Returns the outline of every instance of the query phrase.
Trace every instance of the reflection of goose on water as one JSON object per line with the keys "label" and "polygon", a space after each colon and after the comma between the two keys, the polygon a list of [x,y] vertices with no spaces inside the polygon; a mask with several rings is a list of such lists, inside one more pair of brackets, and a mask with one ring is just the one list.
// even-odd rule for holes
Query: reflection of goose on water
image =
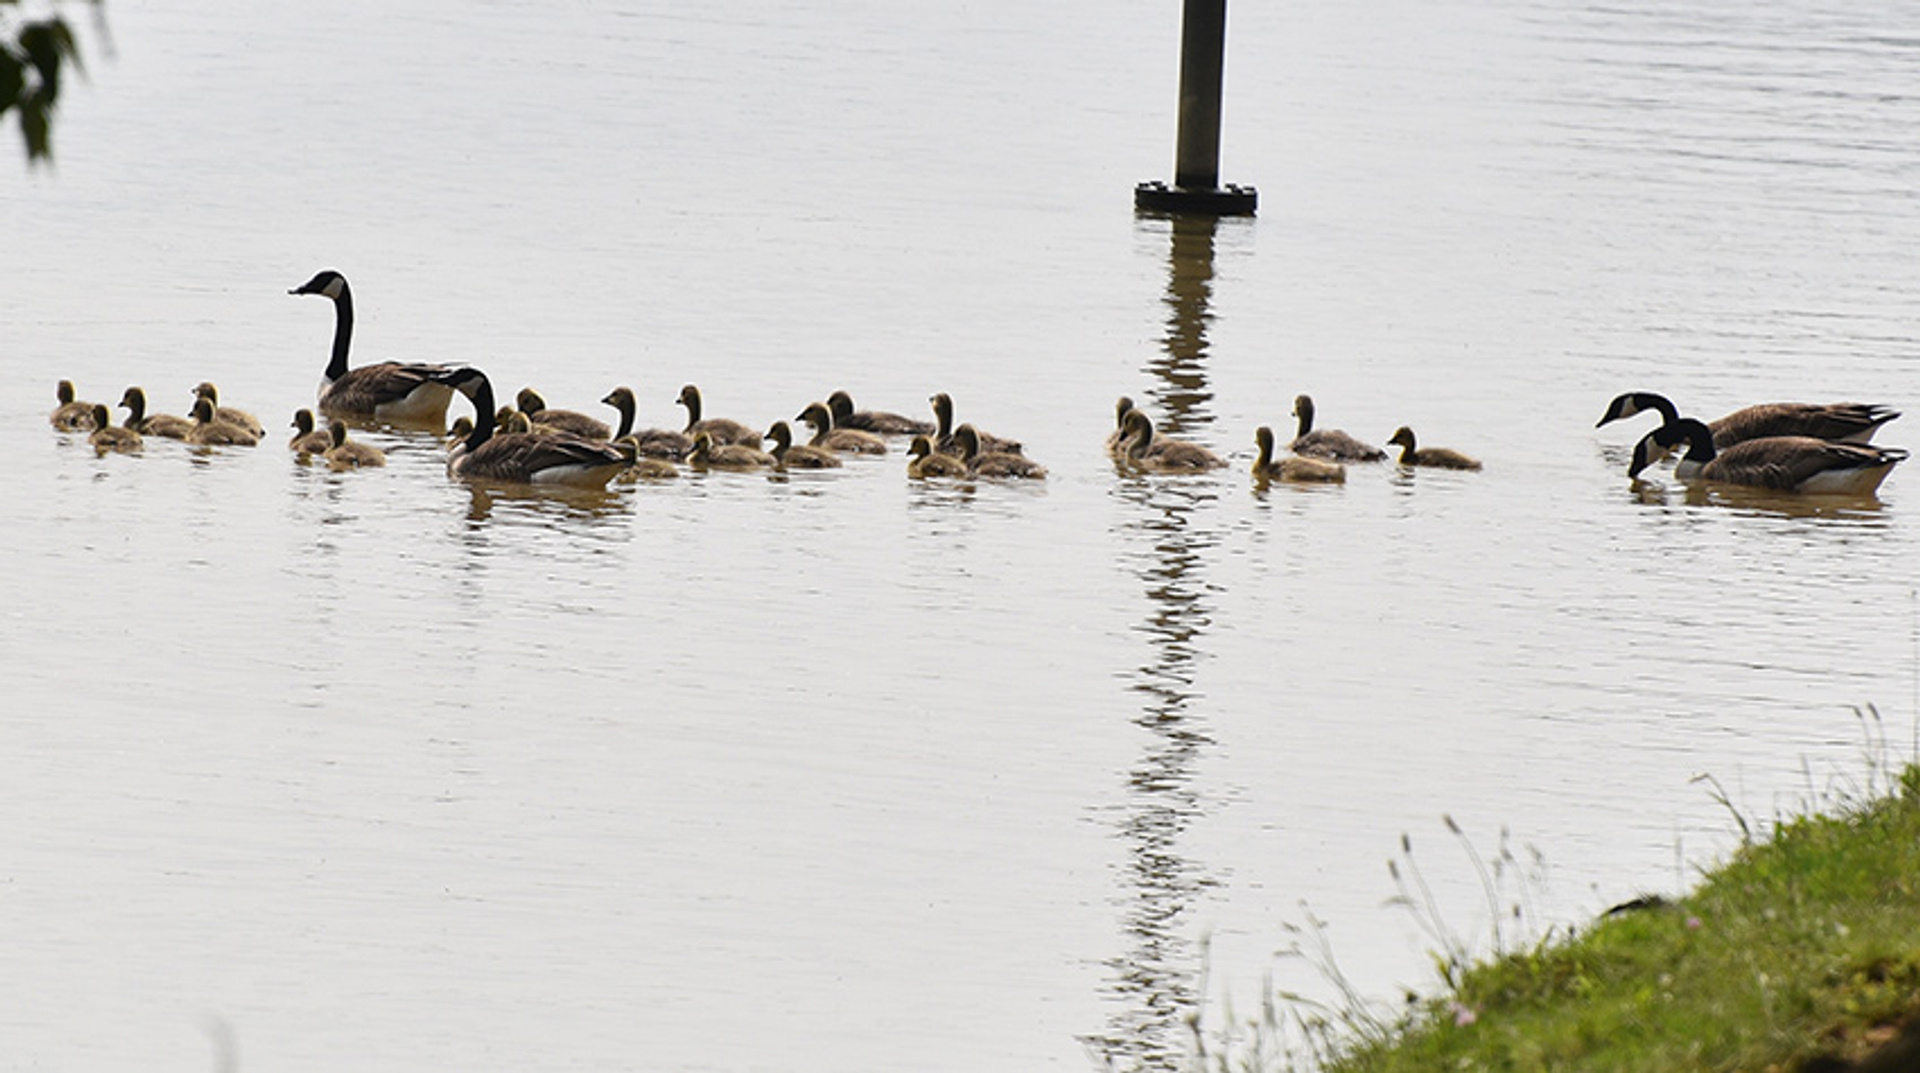
{"label": "reflection of goose on water", "polygon": [[[1839,442],[1868,443],[1883,424],[1900,416],[1899,412],[1881,405],[1845,402],[1826,404],[1794,403],[1771,403],[1748,406],[1707,424],[1716,449],[1724,449],[1745,440],[1779,436],[1802,436]],[[1673,403],[1661,395],[1648,392],[1628,392],[1614,398],[1595,428],[1647,411],[1659,412],[1665,425],[1682,419]]]}
{"label": "reflection of goose on water", "polygon": [[1298,421],[1296,436],[1289,446],[1291,450],[1300,455],[1342,462],[1366,462],[1383,461],[1387,456],[1383,450],[1360,441],[1343,431],[1329,429],[1317,430],[1313,428],[1315,409],[1313,401],[1308,395],[1303,394],[1296,397],[1293,413]]}
{"label": "reflection of goose on water", "polygon": [[193,421],[189,418],[168,414],[150,414],[146,412],[147,398],[143,389],[137,386],[130,386],[125,390],[119,405],[130,411],[123,425],[145,435],[184,440],[193,427]]}
{"label": "reflection of goose on water", "polygon": [[1827,441],[1805,436],[1767,437],[1739,442],[1723,451],[1716,451],[1710,427],[1696,419],[1682,418],[1648,433],[1636,445],[1628,476],[1635,478],[1659,456],[1684,443],[1688,449],[1674,469],[1679,480],[1721,482],[1788,492],[1866,495],[1873,493],[1895,465],[1908,456],[1904,449]]}
{"label": "reflection of goose on water", "polygon": [[351,291],[344,276],[333,270],[324,270],[288,293],[296,295],[318,294],[333,301],[336,311],[336,324],[330,360],[323,373],[317,397],[319,410],[326,414],[441,426],[453,391],[443,379],[450,367],[389,361],[349,369],[348,358],[354,319]]}
{"label": "reflection of goose on water", "polygon": [[132,429],[112,425],[107,405],[97,402],[93,407],[92,423],[93,428],[88,440],[100,455],[111,452],[138,453],[144,448],[141,434]]}
{"label": "reflection of goose on water", "polygon": [[55,429],[62,431],[90,431],[93,427],[96,404],[77,400],[75,384],[70,380],[63,379],[58,382],[56,392],[58,405],[49,415],[50,422]]}
{"label": "reflection of goose on water", "polygon": [[1260,479],[1307,483],[1344,483],[1346,476],[1345,467],[1339,463],[1294,455],[1274,460],[1275,437],[1271,427],[1261,426],[1256,431],[1256,443],[1259,453],[1252,467],[1253,474]]}
{"label": "reflection of goose on water", "polygon": [[559,433],[527,432],[496,434],[494,396],[489,378],[478,369],[458,368],[443,375],[451,387],[466,396],[474,405],[474,428],[467,438],[454,444],[447,461],[448,475],[459,478],[530,484],[601,488],[627,464],[627,457],[610,444]]}
{"label": "reflection of goose on water", "polygon": [[1389,446],[1400,446],[1402,449],[1398,460],[1399,465],[1477,471],[1482,469],[1482,464],[1477,460],[1460,452],[1446,448],[1417,448],[1414,432],[1407,426],[1400,426],[1388,441]]}
{"label": "reflection of goose on water", "polygon": [[932,434],[936,429],[932,423],[912,419],[900,414],[883,411],[856,410],[850,394],[843,390],[836,390],[829,395],[826,402],[836,427],[876,433],[884,435],[903,435]]}
{"label": "reflection of goose on water", "polygon": [[965,477],[969,472],[966,463],[956,456],[934,451],[931,438],[926,435],[917,435],[912,438],[908,451],[910,458],[907,475],[914,478]]}
{"label": "reflection of goose on water", "polygon": [[1133,467],[1153,473],[1196,473],[1224,467],[1227,463],[1208,449],[1185,441],[1156,438],[1151,420],[1145,412],[1135,409],[1126,414],[1125,461]]}

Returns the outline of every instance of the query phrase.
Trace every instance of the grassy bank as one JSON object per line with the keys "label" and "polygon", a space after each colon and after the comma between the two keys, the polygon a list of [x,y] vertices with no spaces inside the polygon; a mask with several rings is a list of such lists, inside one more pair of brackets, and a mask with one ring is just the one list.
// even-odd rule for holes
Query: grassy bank
{"label": "grassy bank", "polygon": [[[1348,1010],[1303,1015],[1282,1005],[1199,1060],[1209,1070],[1285,1070],[1321,1062],[1333,1073],[1452,1070],[1749,1071],[1848,1068],[1827,1058],[1861,1059],[1894,1035],[1894,1026],[1920,1012],[1920,768],[1909,767],[1829,814],[1779,820],[1765,840],[1750,841],[1684,896],[1613,912],[1579,932],[1478,964],[1452,966],[1438,953],[1449,994],[1416,1003],[1392,1022]],[[1274,1047],[1284,1028],[1305,1032],[1314,1058],[1301,1058],[1299,1047]]]}

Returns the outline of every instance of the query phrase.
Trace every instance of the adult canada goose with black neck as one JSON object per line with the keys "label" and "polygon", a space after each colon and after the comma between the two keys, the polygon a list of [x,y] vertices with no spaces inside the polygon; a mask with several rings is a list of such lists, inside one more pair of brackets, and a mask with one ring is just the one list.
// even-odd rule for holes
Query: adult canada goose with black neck
{"label": "adult canada goose with black neck", "polygon": [[816,401],[806,406],[796,419],[809,425],[814,430],[809,445],[825,450],[872,455],[887,454],[886,442],[875,433],[836,427],[830,409],[825,403]]}
{"label": "adult canada goose with black neck", "polygon": [[732,419],[703,417],[703,398],[697,386],[688,384],[683,386],[676,401],[688,410],[688,421],[683,433],[692,438],[701,431],[707,432],[716,445],[738,445],[756,448],[763,438],[757,429]]}
{"label": "adult canada goose with black neck", "polygon": [[621,417],[613,438],[617,440],[630,440],[639,456],[683,460],[692,447],[691,437],[681,431],[656,428],[638,430],[634,428],[637,409],[637,398],[630,388],[620,385],[600,401],[616,408]]}
{"label": "adult canada goose with black neck", "polygon": [[833,451],[806,444],[794,445],[792,437],[792,429],[786,421],[778,421],[771,426],[766,436],[773,444],[770,453],[776,461],[776,467],[782,469],[802,468],[809,469],[836,468],[842,466],[842,462]]}
{"label": "adult canada goose with black neck", "polygon": [[[1751,439],[1782,436],[1802,436],[1838,442],[1868,443],[1881,426],[1900,416],[1900,412],[1879,404],[1842,402],[1825,404],[1801,403],[1768,403],[1744,407],[1707,424],[1717,450]],[[1676,406],[1664,396],[1649,392],[1628,392],[1613,399],[1595,428],[1648,411],[1659,412],[1665,425],[1682,419]]]}
{"label": "adult canada goose with black neck", "polygon": [[1446,448],[1417,448],[1414,432],[1407,426],[1400,426],[1387,442],[1391,446],[1400,446],[1402,450],[1397,460],[1399,465],[1471,471],[1482,470],[1482,462],[1460,452]]}
{"label": "adult canada goose with black neck", "polygon": [[1383,450],[1358,440],[1343,431],[1331,429],[1314,430],[1315,407],[1313,401],[1307,394],[1296,396],[1293,413],[1297,420],[1297,432],[1289,447],[1295,454],[1341,462],[1372,462],[1385,460],[1387,456]]}
{"label": "adult canada goose with black neck", "polygon": [[62,379],[58,382],[56,392],[58,405],[49,415],[50,424],[58,431],[90,431],[94,429],[95,409],[97,404],[76,399],[76,387],[71,380]]}
{"label": "adult canada goose with black neck", "polygon": [[1161,473],[1198,473],[1224,467],[1227,463],[1208,449],[1186,441],[1156,438],[1151,419],[1144,411],[1133,409],[1125,416],[1126,436],[1122,439],[1125,445],[1123,459],[1126,464],[1148,472]]}
{"label": "adult canada goose with black neck", "polygon": [[933,433],[936,429],[932,423],[913,419],[900,414],[883,411],[857,410],[849,393],[843,390],[836,390],[827,397],[826,403],[831,413],[835,427],[871,432],[883,435],[920,435]]}
{"label": "adult canada goose with black neck", "polygon": [[190,418],[169,414],[147,414],[147,397],[143,389],[137,386],[129,386],[124,392],[119,404],[130,412],[122,425],[145,435],[184,440],[195,424]]}
{"label": "adult canada goose with black neck", "polygon": [[1659,457],[1684,443],[1688,449],[1676,465],[1675,476],[1684,481],[1720,482],[1785,492],[1863,496],[1872,494],[1896,464],[1908,456],[1907,450],[1824,440],[1805,436],[1766,437],[1742,441],[1722,451],[1715,448],[1710,427],[1696,419],[1682,418],[1647,433],[1636,445],[1628,475],[1635,478]]}
{"label": "adult canada goose with black neck", "polygon": [[568,433],[585,439],[606,440],[613,438],[612,429],[605,423],[586,414],[570,410],[548,408],[543,397],[532,387],[524,387],[516,394],[516,408],[528,416],[535,428]]}
{"label": "adult canada goose with black neck", "polygon": [[1274,459],[1275,435],[1269,426],[1260,426],[1256,431],[1257,458],[1252,467],[1253,476],[1260,480],[1276,480],[1295,483],[1345,483],[1346,470],[1343,464],[1322,459],[1292,455],[1279,459]]}
{"label": "adult canada goose with black neck", "polygon": [[325,415],[376,419],[401,424],[441,427],[454,389],[444,378],[456,367],[390,361],[349,368],[348,359],[354,322],[352,294],[344,275],[329,268],[288,293],[296,295],[319,295],[332,300],[337,315],[330,359],[324,371],[317,394],[318,409]]}
{"label": "adult canada goose with black neck", "polygon": [[468,367],[441,373],[449,387],[467,397],[474,405],[473,430],[448,453],[447,468],[449,475],[461,479],[507,483],[602,488],[629,463],[627,456],[608,442],[588,440],[562,433],[535,431],[514,433],[496,432],[495,403],[490,380],[482,371]]}

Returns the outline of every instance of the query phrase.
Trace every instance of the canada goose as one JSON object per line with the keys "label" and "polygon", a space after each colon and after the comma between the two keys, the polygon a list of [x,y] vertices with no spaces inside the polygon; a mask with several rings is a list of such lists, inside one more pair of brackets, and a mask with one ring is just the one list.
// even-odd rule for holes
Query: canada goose
{"label": "canada goose", "polygon": [[908,476],[915,478],[954,477],[965,477],[970,474],[966,463],[956,456],[935,452],[929,435],[915,435],[911,441],[908,452],[911,457],[908,466]]}
{"label": "canada goose", "polygon": [[885,441],[872,432],[836,428],[830,410],[824,402],[812,402],[795,419],[806,423],[814,429],[810,445],[820,449],[862,454],[883,455],[887,453]]}
{"label": "canada goose", "polygon": [[[930,397],[929,401],[936,416],[936,429],[933,435],[935,449],[941,452],[958,455],[962,452],[953,426],[954,404],[949,394],[941,392]],[[1000,437],[975,429],[982,451],[993,453],[1023,454],[1023,445],[1016,441]]]}
{"label": "canada goose", "polygon": [[687,408],[689,417],[684,432],[690,437],[702,430],[710,434],[716,445],[742,445],[756,449],[762,438],[757,430],[740,422],[724,418],[702,418],[703,403],[699,389],[692,383],[683,386],[676,401]]}
{"label": "canada goose", "polygon": [[90,420],[93,426],[88,440],[101,456],[110,452],[137,453],[143,449],[143,441],[139,432],[128,428],[115,426],[111,423],[110,414],[105,404],[96,403]]}
{"label": "canada goose", "polygon": [[1417,448],[1414,434],[1410,427],[1402,426],[1395,431],[1387,444],[1403,447],[1398,460],[1400,465],[1477,471],[1482,469],[1482,464],[1477,460],[1460,452],[1445,448]]}
{"label": "canada goose", "polygon": [[1741,441],[1723,451],[1715,450],[1711,428],[1696,419],[1680,418],[1648,433],[1636,445],[1628,476],[1635,478],[1660,455],[1684,442],[1688,449],[1675,468],[1675,476],[1684,481],[1713,481],[1791,492],[1866,495],[1873,493],[1895,464],[1907,457],[1906,449],[1836,442],[1801,436],[1780,436]]}
{"label": "canada goose", "polygon": [[1293,414],[1298,420],[1296,437],[1289,445],[1290,450],[1299,455],[1343,462],[1364,462],[1383,461],[1387,456],[1383,450],[1364,443],[1340,430],[1313,430],[1315,412],[1314,403],[1308,395],[1303,394],[1296,397]]}
{"label": "canada goose", "polygon": [[347,424],[336,419],[329,424],[330,447],[324,452],[323,458],[335,469],[380,467],[386,465],[386,457],[383,451],[371,445],[349,440]]}
{"label": "canada goose", "polygon": [[666,458],[646,455],[640,450],[641,444],[636,434],[630,433],[616,438],[611,443],[628,458],[627,468],[621,471],[620,477],[638,479],[661,479],[676,478],[679,474],[679,467]]}
{"label": "canada goose", "polygon": [[971,475],[987,477],[1004,477],[1042,479],[1046,476],[1046,469],[1024,456],[1001,451],[983,452],[979,433],[969,424],[962,424],[953,434],[962,451],[961,457]]}
{"label": "canada goose", "polygon": [[349,369],[348,357],[354,321],[352,295],[345,277],[335,270],[324,270],[288,293],[296,295],[317,294],[332,299],[337,313],[331,355],[317,393],[318,408],[322,414],[379,419],[401,423],[442,426],[453,389],[444,378],[454,367],[389,361]]}
{"label": "canada goose", "polygon": [[784,421],[778,421],[769,429],[766,438],[774,442],[770,454],[775,458],[777,468],[834,468],[843,466],[841,460],[830,450],[808,445],[793,445],[791,427]]}
{"label": "canada goose", "polygon": [[1226,462],[1204,447],[1180,440],[1156,440],[1151,420],[1143,410],[1132,409],[1124,419],[1127,430],[1124,459],[1127,464],[1150,472],[1167,473],[1196,473],[1226,466]]}
{"label": "canada goose", "polygon": [[1255,477],[1262,480],[1279,480],[1288,482],[1345,483],[1346,469],[1342,464],[1321,459],[1291,455],[1277,461],[1273,459],[1275,436],[1270,426],[1260,426],[1256,431],[1256,444],[1260,453],[1251,470]]}
{"label": "canada goose", "polygon": [[931,434],[936,430],[932,423],[920,421],[895,413],[882,411],[856,410],[850,394],[843,390],[835,390],[826,399],[835,427],[872,432],[884,435],[908,435]]}
{"label": "canada goose", "polygon": [[771,454],[742,444],[720,444],[715,442],[712,433],[702,429],[694,434],[693,447],[688,456],[687,463],[695,468],[708,469],[748,470],[775,466],[776,461]]}
{"label": "canada goose", "polygon": [[1105,447],[1108,454],[1117,461],[1124,461],[1126,452],[1126,443],[1128,436],[1127,415],[1135,409],[1134,401],[1128,396],[1120,396],[1115,404],[1115,427],[1106,438]]}
{"label": "canada goose", "polygon": [[218,421],[214,418],[214,403],[203,396],[196,399],[192,410],[193,426],[187,432],[184,438],[188,444],[206,446],[225,445],[252,446],[258,443],[258,439],[247,430],[237,425]]}
{"label": "canada goose", "polygon": [[130,411],[122,426],[140,432],[144,435],[184,440],[193,427],[193,422],[190,418],[167,414],[150,414],[146,413],[147,399],[144,390],[136,385],[125,390],[119,404]]}
{"label": "canada goose", "polygon": [[691,439],[681,431],[655,428],[640,430],[633,429],[637,407],[637,399],[631,389],[623,386],[616,388],[600,401],[616,408],[621,416],[615,439],[632,438],[637,453],[642,456],[682,460],[691,449]]}
{"label": "canada goose", "polygon": [[59,405],[49,415],[50,424],[59,431],[90,431],[95,429],[96,404],[77,400],[75,386],[71,380],[61,379],[57,385],[57,397]]}
{"label": "canada goose", "polygon": [[[1882,405],[1844,402],[1828,404],[1787,403],[1760,404],[1737,410],[1708,424],[1718,450],[1746,440],[1774,436],[1803,436],[1839,442],[1869,443],[1879,427],[1900,416],[1899,412]],[[1667,398],[1650,392],[1630,392],[1616,396],[1595,428],[1650,410],[1661,413],[1664,425],[1680,420],[1678,409]]]}
{"label": "canada goose", "polygon": [[535,427],[570,433],[586,439],[607,440],[612,439],[612,432],[608,425],[588,415],[574,411],[547,408],[544,399],[531,386],[520,390],[516,396],[516,407],[528,416]]}
{"label": "canada goose", "polygon": [[292,425],[297,431],[289,442],[289,449],[302,454],[322,454],[333,444],[329,430],[316,430],[314,413],[309,409],[301,408],[295,412]]}
{"label": "canada goose", "polygon": [[450,388],[466,396],[474,405],[474,430],[449,451],[447,473],[455,478],[512,483],[601,488],[626,466],[629,459],[618,449],[607,442],[586,440],[562,433],[534,432],[496,434],[494,396],[489,378],[479,370],[467,366],[441,374]]}
{"label": "canada goose", "polygon": [[256,440],[264,437],[265,429],[257,417],[247,411],[220,406],[217,387],[212,382],[202,382],[194,388],[195,398],[206,397],[214,406],[214,420],[225,423],[237,425],[252,434]]}

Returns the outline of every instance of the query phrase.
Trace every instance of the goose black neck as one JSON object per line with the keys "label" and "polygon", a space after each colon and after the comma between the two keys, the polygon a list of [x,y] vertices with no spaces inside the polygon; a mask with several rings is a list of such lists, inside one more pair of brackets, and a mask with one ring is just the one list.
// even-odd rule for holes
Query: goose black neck
{"label": "goose black neck", "polygon": [[612,438],[617,440],[625,437],[632,432],[635,419],[635,405],[630,396],[621,396],[615,404],[620,413],[620,420],[617,433]]}
{"label": "goose black neck", "polygon": [[491,438],[496,428],[494,394],[489,380],[482,375],[473,393],[469,396],[475,408],[474,428],[467,438],[465,446],[468,453],[477,449]]}
{"label": "goose black neck", "polygon": [[1713,435],[1708,426],[1696,419],[1682,418],[1667,423],[1662,430],[1668,446],[1684,442],[1688,443],[1688,451],[1683,457],[1688,461],[1703,464],[1716,458]]}
{"label": "goose black neck", "polygon": [[336,311],[336,325],[330,361],[324,377],[330,382],[337,381],[348,373],[348,356],[354,320],[351,292],[342,278],[339,294],[333,299]]}
{"label": "goose black neck", "polygon": [[1632,396],[1635,405],[1642,410],[1651,409],[1660,413],[1664,423],[1671,424],[1681,420],[1677,407],[1666,397],[1657,394],[1641,392]]}

